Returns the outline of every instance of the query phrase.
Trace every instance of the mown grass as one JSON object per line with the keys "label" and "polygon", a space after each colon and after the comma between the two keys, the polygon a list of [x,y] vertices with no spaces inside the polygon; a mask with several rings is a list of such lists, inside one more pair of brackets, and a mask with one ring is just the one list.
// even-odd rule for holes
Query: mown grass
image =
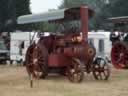
{"label": "mown grass", "polygon": [[57,75],[53,76],[49,76],[44,80],[34,80],[34,87],[32,88],[30,88],[29,81],[26,71],[24,67],[10,66],[0,66],[0,96],[128,96],[128,70],[120,70],[112,69],[112,73],[110,79],[107,81],[100,81],[94,80],[93,76],[90,74],[91,75],[86,75],[83,82],[78,84],[76,84],[69,82],[67,78]]}

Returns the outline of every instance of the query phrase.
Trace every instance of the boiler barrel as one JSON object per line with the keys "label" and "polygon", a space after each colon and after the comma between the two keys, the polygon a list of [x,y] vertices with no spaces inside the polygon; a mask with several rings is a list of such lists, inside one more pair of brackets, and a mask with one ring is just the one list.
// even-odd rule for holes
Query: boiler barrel
{"label": "boiler barrel", "polygon": [[88,44],[83,44],[85,45],[79,45],[67,48],[64,49],[64,52],[65,56],[72,57],[80,58],[81,59],[85,59],[89,58],[94,57],[96,53],[95,48]]}

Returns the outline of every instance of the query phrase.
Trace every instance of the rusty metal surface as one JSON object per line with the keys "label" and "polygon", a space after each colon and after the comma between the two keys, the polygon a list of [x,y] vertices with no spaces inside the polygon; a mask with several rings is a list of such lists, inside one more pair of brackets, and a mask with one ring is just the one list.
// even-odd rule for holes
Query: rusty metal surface
{"label": "rusty metal surface", "polygon": [[87,16],[88,12],[87,9],[88,11],[88,7],[82,6],[81,7],[81,23],[82,27],[81,25],[82,37],[83,41],[87,41],[88,39],[88,14]]}
{"label": "rusty metal surface", "polygon": [[[96,51],[94,47],[87,42],[88,36],[88,15],[92,15],[93,14],[88,11],[90,11],[87,6],[81,6],[83,7],[76,8],[72,8],[65,11],[65,15],[64,19],[66,20],[70,20],[70,18],[74,17],[74,19],[81,18],[81,20],[82,28],[81,26],[82,34],[81,36],[80,32],[76,33],[75,34],[73,30],[70,30],[70,32],[67,32],[60,36],[56,34],[52,34],[46,37],[44,36],[40,37],[40,38],[37,44],[33,45],[35,46],[31,48],[31,45],[28,49],[28,51],[26,55],[26,68],[28,68],[30,73],[33,74],[34,77],[39,78],[45,78],[48,74],[50,72],[62,74],[67,76],[70,81],[75,82],[80,82],[83,80],[84,72],[90,73],[90,72],[94,71],[93,67],[95,55],[96,55]],[[78,15],[75,16],[76,12]],[[60,21],[62,20],[58,20],[56,21]],[[30,66],[28,67],[28,65],[32,65]],[[27,54],[30,53],[31,55]],[[103,69],[102,69],[102,70],[106,71]]]}
{"label": "rusty metal surface", "polygon": [[[84,62],[85,66],[88,65],[92,64],[94,57],[96,53],[95,48],[94,48],[89,44],[82,41],[80,42],[72,41],[72,36],[69,41],[69,38],[68,40],[63,37],[58,38],[54,39],[50,36],[46,38],[40,38],[39,42],[35,45],[34,45],[33,49],[30,49],[31,47],[31,45],[29,49],[28,48],[29,53],[31,53],[31,55],[27,55],[26,57],[26,61],[28,62],[29,65],[31,63],[33,71],[34,72],[32,72],[35,77],[37,77],[37,74],[35,74],[40,72],[40,78],[44,72],[46,72],[45,68],[47,68],[43,66],[48,66],[48,68],[53,67],[59,68],[62,67],[66,67],[72,65],[73,67],[72,62],[73,58],[77,58],[78,60],[82,60]],[[49,51],[47,51],[51,48],[53,50]],[[28,60],[30,59],[31,57],[31,61],[27,61]],[[90,67],[92,66],[88,67],[86,68],[92,68]]]}
{"label": "rusty metal surface", "polygon": [[123,69],[128,68],[128,59],[127,48],[128,50],[127,43],[126,42],[122,42],[119,41],[115,42],[112,48],[111,55],[112,64],[116,67],[115,68],[119,69]]}

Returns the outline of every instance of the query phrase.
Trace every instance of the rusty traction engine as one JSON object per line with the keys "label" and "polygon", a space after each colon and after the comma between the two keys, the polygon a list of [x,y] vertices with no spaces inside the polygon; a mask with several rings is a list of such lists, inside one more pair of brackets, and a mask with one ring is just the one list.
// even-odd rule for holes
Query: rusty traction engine
{"label": "rusty traction engine", "polygon": [[[87,42],[88,32],[87,27],[88,23],[88,16],[91,17],[93,16],[93,11],[91,10],[86,6],[81,6],[83,7],[65,9],[58,11],[54,11],[50,13],[44,14],[45,18],[44,20],[43,15],[42,13],[42,17],[38,18],[34,20],[29,20],[29,18],[35,18],[36,15],[22,16],[18,19],[20,24],[35,22],[39,22],[39,20],[44,21],[48,21],[56,23],[61,23],[65,21],[68,21],[79,20],[80,18],[81,24],[82,37],[79,31],[79,33],[72,33],[70,32],[59,35],[57,34],[51,34],[48,36],[41,36],[38,42],[39,43],[32,43],[29,47],[26,54],[26,67],[29,75],[31,74],[36,78],[45,78],[48,74],[49,73],[57,73],[68,77],[69,80],[73,82],[80,82],[83,80],[84,72],[90,73],[91,71],[93,74],[95,79],[99,80],[100,79],[107,80],[110,74],[108,65],[106,63],[100,64],[101,61],[104,61],[100,58],[95,58],[96,51],[94,47]],[[45,16],[49,15],[48,16],[48,17]]]}
{"label": "rusty traction engine", "polygon": [[127,34],[128,30],[128,17],[126,16],[122,17],[124,16],[120,17],[109,18],[114,24],[113,32],[111,33],[110,38],[110,39],[112,42],[113,48],[112,46],[111,56],[112,64],[116,67],[114,68],[121,69],[127,69],[128,67],[128,32]]}

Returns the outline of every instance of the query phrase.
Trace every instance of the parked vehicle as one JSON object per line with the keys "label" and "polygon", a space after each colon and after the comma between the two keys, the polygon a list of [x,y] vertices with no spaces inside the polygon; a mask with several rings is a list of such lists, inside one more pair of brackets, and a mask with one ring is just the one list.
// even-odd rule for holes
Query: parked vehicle
{"label": "parked vehicle", "polygon": [[[25,32],[17,31],[15,32],[11,32],[10,34],[11,38],[10,43],[10,60],[13,64],[13,62],[20,63],[20,64],[24,63],[25,59],[25,56],[27,48],[30,46],[31,38],[32,40],[33,36],[34,33],[32,32]],[[34,37],[35,40],[37,38],[35,37]]]}
{"label": "parked vehicle", "polygon": [[109,63],[111,60],[111,52],[112,44],[109,38],[110,32],[100,31],[96,32],[89,32],[88,35],[88,42],[93,45],[96,49],[96,55],[97,57],[101,57],[108,61]]}
{"label": "parked vehicle", "polygon": [[79,20],[81,23],[81,27],[82,35],[81,37],[80,32],[79,30],[78,32],[76,28],[70,28],[72,29],[68,30],[64,27],[64,31],[59,33],[53,34],[52,33],[48,36],[40,35],[39,39],[37,43],[34,42],[28,47],[25,60],[26,68],[29,75],[34,77],[37,78],[46,78],[46,76],[50,73],[55,73],[63,75],[68,77],[68,79],[72,82],[80,82],[83,80],[84,72],[91,73],[93,73],[94,78],[97,80],[108,80],[110,73],[109,69],[108,64],[105,63],[101,64],[101,61],[105,61],[103,59],[95,57],[96,51],[94,47],[86,41],[88,41],[88,19],[92,17],[93,17],[94,13],[93,10],[89,9],[88,6],[80,6],[80,7],[64,9],[54,11],[41,14],[31,15],[33,14],[29,15],[22,16],[18,18],[18,23],[20,24],[33,23],[44,21],[43,22],[47,21],[50,23],[59,24],[63,25],[63,23],[68,22]]}
{"label": "parked vehicle", "polygon": [[[30,32],[27,32],[18,31],[14,32],[10,32],[11,39],[10,40],[10,62],[13,63],[23,64],[25,60],[26,50],[27,52],[28,47],[29,47],[32,40],[33,38],[33,41],[37,42],[39,38],[38,39],[38,34],[34,34],[36,33],[34,31]],[[50,32],[44,32],[44,34],[46,37],[49,33]]]}
{"label": "parked vehicle", "polygon": [[119,17],[113,17],[108,19],[114,24],[114,26],[111,33],[110,38],[111,41],[113,45],[112,47],[111,56],[112,64],[116,67],[114,68],[121,69],[128,69],[128,16],[123,16]]}
{"label": "parked vehicle", "polygon": [[9,55],[10,57],[9,51],[6,47],[6,46],[3,39],[0,39],[0,64],[6,64],[6,61],[11,59],[10,58]]}

